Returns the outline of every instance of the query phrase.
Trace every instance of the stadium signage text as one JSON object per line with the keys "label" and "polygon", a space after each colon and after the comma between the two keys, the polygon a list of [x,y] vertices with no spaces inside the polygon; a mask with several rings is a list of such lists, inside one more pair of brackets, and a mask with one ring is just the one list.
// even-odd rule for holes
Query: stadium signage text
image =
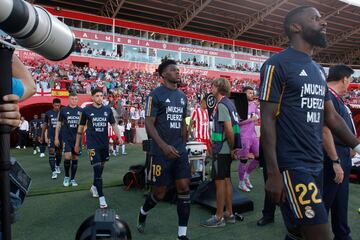
{"label": "stadium signage text", "polygon": [[260,63],[264,62],[267,58],[258,57],[254,57],[249,55],[243,54],[235,54],[230,52],[211,50],[206,49],[180,45],[154,41],[145,40],[116,35],[90,32],[76,30],[72,30],[77,38],[81,38],[85,39],[102,41],[106,42],[110,42],[118,44],[133,45],[158,49],[173,51],[189,53],[203,55],[220,57],[225,58],[234,58],[238,60],[251,61]]}

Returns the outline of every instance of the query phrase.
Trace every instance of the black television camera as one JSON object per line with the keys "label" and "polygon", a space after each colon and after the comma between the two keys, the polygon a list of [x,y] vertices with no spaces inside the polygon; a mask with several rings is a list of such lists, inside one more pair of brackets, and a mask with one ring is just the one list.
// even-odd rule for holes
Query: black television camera
{"label": "black television camera", "polygon": [[87,218],[80,226],[77,232],[75,240],[104,240],[108,239],[115,240],[131,240],[131,233],[129,228],[126,222],[122,221],[118,215],[117,215],[113,209],[97,209],[95,214]]}

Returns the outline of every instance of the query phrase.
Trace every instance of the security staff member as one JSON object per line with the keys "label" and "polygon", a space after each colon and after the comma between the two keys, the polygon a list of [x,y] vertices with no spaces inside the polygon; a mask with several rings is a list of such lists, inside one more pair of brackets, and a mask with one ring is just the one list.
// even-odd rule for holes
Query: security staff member
{"label": "security staff member", "polygon": [[[351,166],[351,149],[339,139],[332,135],[331,131],[326,127],[324,127],[323,136],[324,134],[324,147],[326,154],[324,154],[324,181],[323,198],[327,212],[331,211],[331,218],[332,230],[336,240],[348,240],[352,239],[350,235],[350,229],[347,221],[349,186],[349,177]],[[354,72],[351,68],[345,65],[337,65],[329,68],[329,74],[327,79],[330,97],[335,109],[344,120],[349,128],[355,134],[356,132],[350,109],[344,104],[342,98],[347,92],[348,87],[352,80],[352,75]]]}

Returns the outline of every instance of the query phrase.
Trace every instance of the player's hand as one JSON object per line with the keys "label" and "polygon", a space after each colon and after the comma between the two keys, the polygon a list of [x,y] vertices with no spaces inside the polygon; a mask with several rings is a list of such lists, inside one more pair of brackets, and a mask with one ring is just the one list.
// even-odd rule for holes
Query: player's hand
{"label": "player's hand", "polygon": [[56,147],[59,147],[60,145],[59,139],[57,138],[56,137],[54,143]]}
{"label": "player's hand", "polygon": [[356,154],[356,151],[352,150],[351,149],[351,153],[349,154],[351,154],[351,158],[354,158]]}
{"label": "player's hand", "polygon": [[167,158],[172,159],[178,158],[180,157],[179,153],[174,147],[170,145],[166,145],[162,150]]}
{"label": "player's hand", "polygon": [[334,179],[335,183],[339,184],[342,183],[344,177],[344,173],[342,168],[340,164],[333,164],[333,169],[335,173],[335,177]]}
{"label": "player's hand", "polygon": [[80,147],[77,145],[75,145],[74,148],[74,152],[77,154],[81,153],[80,152]]}
{"label": "player's hand", "polygon": [[40,144],[43,144],[44,140],[42,137],[39,137],[39,140],[38,140]]}
{"label": "player's hand", "polygon": [[265,185],[265,189],[272,202],[273,202],[277,204],[280,204],[286,201],[286,195],[283,180],[279,172],[277,173],[272,174],[274,175],[268,175],[268,178]]}
{"label": "player's hand", "polygon": [[0,124],[7,125],[9,125],[13,127],[19,127],[20,123],[20,115],[18,103],[19,102],[19,98],[17,95],[11,94],[3,97],[4,103],[0,105]]}

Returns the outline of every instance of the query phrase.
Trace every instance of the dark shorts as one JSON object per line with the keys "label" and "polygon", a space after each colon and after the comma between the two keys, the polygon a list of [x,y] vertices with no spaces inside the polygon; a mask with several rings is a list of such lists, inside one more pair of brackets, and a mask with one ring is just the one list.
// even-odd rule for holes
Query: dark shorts
{"label": "dark shorts", "polygon": [[229,154],[216,154],[213,156],[212,167],[212,178],[216,180],[223,180],[226,178],[230,178],[230,171],[232,160],[231,155]]}
{"label": "dark shorts", "polygon": [[303,225],[327,224],[328,218],[324,203],[322,199],[322,177],[323,179],[322,171],[318,174],[313,174],[295,170],[287,170],[285,171],[281,171],[284,183],[287,199],[285,203],[281,205],[281,211],[283,216],[284,222],[288,229],[293,229]]}
{"label": "dark shorts", "polygon": [[64,153],[71,152],[71,154],[75,155],[79,155],[74,151],[75,142],[65,141],[64,140],[63,145]]}
{"label": "dark shorts", "polygon": [[55,146],[55,138],[49,138],[48,148],[50,149],[51,148],[62,149],[63,145],[62,139],[60,138],[59,137],[60,146],[58,147]]}
{"label": "dark shorts", "polygon": [[191,179],[191,170],[188,158],[187,152],[183,152],[178,159],[168,159],[164,156],[160,155],[152,155],[151,158],[149,177],[149,182],[156,186],[160,187],[172,185],[176,180],[183,179]]}
{"label": "dark shorts", "polygon": [[108,148],[104,148],[102,149],[88,149],[88,152],[91,165],[93,165],[97,163],[101,163],[104,162],[109,161],[109,150]]}

